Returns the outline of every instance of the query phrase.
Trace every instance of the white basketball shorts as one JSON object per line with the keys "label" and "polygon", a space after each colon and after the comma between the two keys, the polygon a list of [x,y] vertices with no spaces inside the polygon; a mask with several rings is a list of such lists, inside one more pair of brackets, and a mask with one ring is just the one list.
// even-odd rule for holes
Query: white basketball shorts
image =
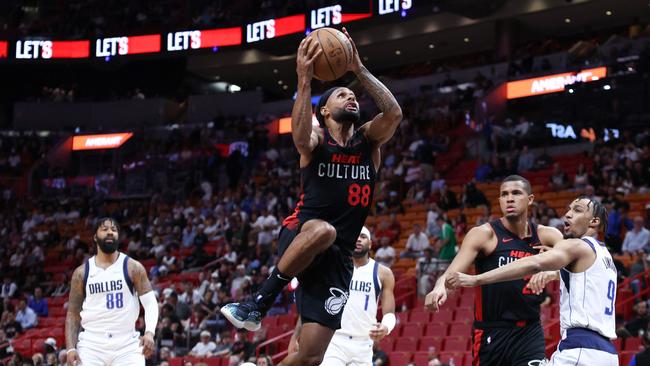
{"label": "white basketball shorts", "polygon": [[108,332],[100,333],[92,333],[85,331],[80,333],[77,348],[83,366],[145,366],[145,359],[140,344],[139,333],[135,332],[127,334],[116,334]]}
{"label": "white basketball shorts", "polygon": [[351,337],[339,333],[335,333],[327,349],[321,366],[372,366],[373,346],[373,341],[368,337]]}

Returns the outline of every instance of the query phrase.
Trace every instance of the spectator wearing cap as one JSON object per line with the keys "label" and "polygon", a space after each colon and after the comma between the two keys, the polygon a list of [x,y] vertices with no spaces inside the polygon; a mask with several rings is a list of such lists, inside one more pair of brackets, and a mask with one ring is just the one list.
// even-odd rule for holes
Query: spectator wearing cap
{"label": "spectator wearing cap", "polygon": [[53,337],[48,337],[44,342],[44,352],[46,355],[52,353],[56,354],[57,350],[57,346],[56,341]]}
{"label": "spectator wearing cap", "polygon": [[38,286],[34,291],[34,295],[30,299],[28,303],[29,308],[31,308],[38,316],[43,317],[48,317],[48,305],[46,300],[42,296],[42,289]]}
{"label": "spectator wearing cap", "polygon": [[644,219],[640,216],[635,216],[633,223],[633,229],[626,233],[625,238],[623,242],[622,249],[624,253],[635,253],[639,251],[646,251],[650,250],[650,231],[644,227]]}
{"label": "spectator wearing cap", "polygon": [[217,348],[217,344],[211,340],[211,332],[205,330],[200,333],[200,340],[192,349],[189,354],[190,356],[199,357],[207,357],[212,356]]}

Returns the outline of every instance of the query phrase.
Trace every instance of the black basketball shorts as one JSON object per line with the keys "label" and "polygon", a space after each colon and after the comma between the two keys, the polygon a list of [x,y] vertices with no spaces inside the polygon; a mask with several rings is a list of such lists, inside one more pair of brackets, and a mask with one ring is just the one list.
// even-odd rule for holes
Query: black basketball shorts
{"label": "black basketball shorts", "polygon": [[473,332],[473,346],[472,348],[473,360],[472,366],[540,366],[545,358],[545,343],[543,330],[539,321],[535,321],[524,326],[496,327],[479,327],[475,324]]}
{"label": "black basketball shorts", "polygon": [[[353,269],[352,259],[342,253],[337,239],[328,249],[316,256],[311,264],[298,277],[300,284],[295,293],[298,312],[301,317],[303,323],[314,322],[335,330],[340,329],[343,310],[349,295],[349,285],[352,277]],[[281,257],[299,232],[300,225],[294,229],[283,227],[279,235],[279,253]]]}

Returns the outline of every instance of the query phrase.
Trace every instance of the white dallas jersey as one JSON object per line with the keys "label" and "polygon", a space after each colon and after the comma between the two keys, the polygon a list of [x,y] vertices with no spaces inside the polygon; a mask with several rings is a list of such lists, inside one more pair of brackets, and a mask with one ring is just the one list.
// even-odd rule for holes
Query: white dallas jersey
{"label": "white dallas jersey", "polygon": [[86,262],[84,282],[85,296],[80,315],[83,329],[92,333],[104,332],[121,333],[125,334],[134,332],[140,309],[140,304],[131,280],[128,275],[127,264],[129,257],[122,253],[118,253],[118,258],[112,265],[105,269],[98,267],[95,263],[95,255]]}
{"label": "white dallas jersey", "polygon": [[381,283],[379,279],[379,264],[372,259],[369,259],[368,263],[363,266],[354,268],[353,275],[350,283],[349,292],[349,296],[343,311],[341,323],[341,328],[335,332],[350,336],[369,336],[369,331],[377,322],[376,318],[378,303],[378,298],[381,291]]}
{"label": "white dallas jersey", "polygon": [[563,338],[568,328],[586,328],[594,331],[609,339],[615,339],[615,311],[617,271],[611,256],[606,247],[595,239],[591,237],[586,236],[581,239],[592,248],[596,255],[596,260],[585,272],[573,273],[564,268],[560,270],[561,277],[560,322]]}

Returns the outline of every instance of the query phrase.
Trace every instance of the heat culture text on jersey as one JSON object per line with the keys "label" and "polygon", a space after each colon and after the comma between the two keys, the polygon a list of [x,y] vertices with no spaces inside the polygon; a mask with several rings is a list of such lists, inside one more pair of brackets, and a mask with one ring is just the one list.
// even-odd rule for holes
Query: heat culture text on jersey
{"label": "heat culture text on jersey", "polygon": [[372,168],[368,165],[360,165],[361,155],[332,154],[331,163],[318,163],[318,176],[339,179],[348,179],[371,180],[370,170]]}
{"label": "heat culture text on jersey", "polygon": [[96,294],[106,292],[121,291],[123,287],[123,280],[113,280],[107,281],[94,283],[90,282],[88,285],[89,294]]}

